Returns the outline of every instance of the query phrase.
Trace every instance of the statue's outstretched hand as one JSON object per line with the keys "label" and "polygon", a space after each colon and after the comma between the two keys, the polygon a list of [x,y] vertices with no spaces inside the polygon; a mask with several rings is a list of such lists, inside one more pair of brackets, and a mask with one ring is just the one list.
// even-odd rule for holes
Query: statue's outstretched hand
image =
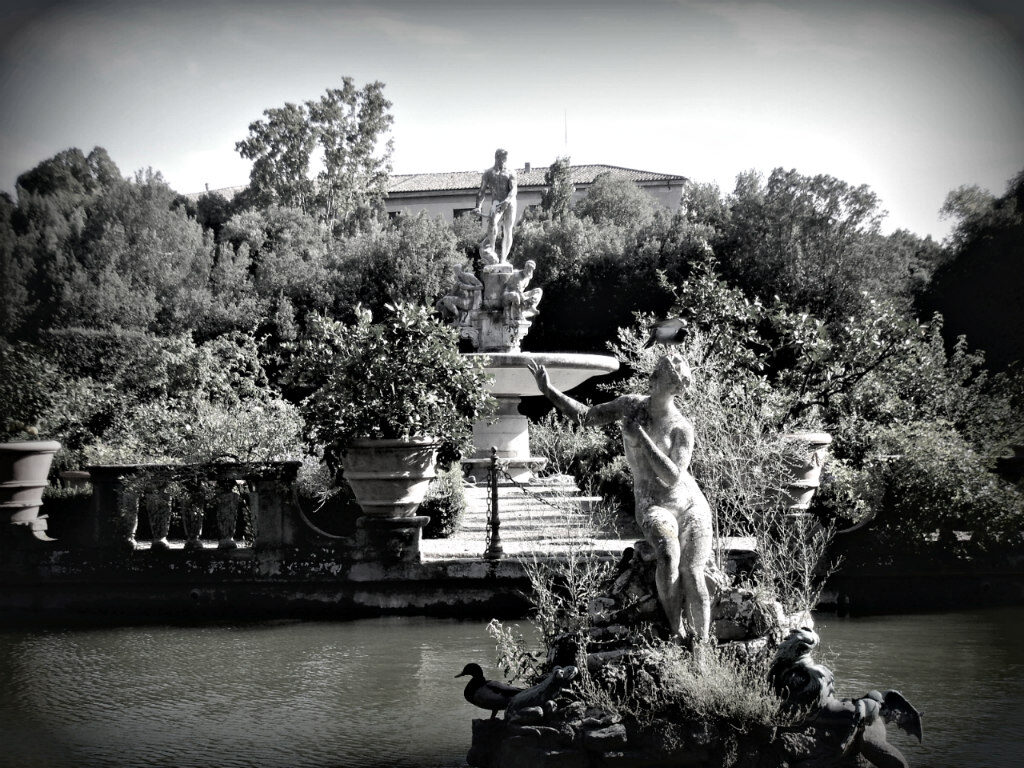
{"label": "statue's outstretched hand", "polygon": [[547,395],[550,391],[550,382],[548,373],[545,367],[532,359],[527,361],[527,368],[534,377],[538,387],[541,393]]}

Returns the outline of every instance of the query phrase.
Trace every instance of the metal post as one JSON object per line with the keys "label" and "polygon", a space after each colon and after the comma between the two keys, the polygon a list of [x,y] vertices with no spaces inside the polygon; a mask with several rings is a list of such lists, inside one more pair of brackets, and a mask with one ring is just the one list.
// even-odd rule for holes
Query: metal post
{"label": "metal post", "polygon": [[492,560],[500,559],[503,555],[499,529],[500,523],[498,501],[498,456],[496,447],[492,447],[491,452],[489,475],[490,495],[490,504],[488,522],[487,548],[484,554],[485,559]]}

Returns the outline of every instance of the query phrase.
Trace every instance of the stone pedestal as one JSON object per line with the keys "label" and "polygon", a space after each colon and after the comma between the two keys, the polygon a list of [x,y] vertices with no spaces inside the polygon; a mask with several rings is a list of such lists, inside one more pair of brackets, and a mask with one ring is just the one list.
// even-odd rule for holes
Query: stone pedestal
{"label": "stone pedestal", "polygon": [[420,562],[420,544],[422,537],[422,529],[431,519],[427,516],[417,516],[394,518],[363,516],[356,521],[357,530],[353,555],[353,560],[378,562],[387,564]]}

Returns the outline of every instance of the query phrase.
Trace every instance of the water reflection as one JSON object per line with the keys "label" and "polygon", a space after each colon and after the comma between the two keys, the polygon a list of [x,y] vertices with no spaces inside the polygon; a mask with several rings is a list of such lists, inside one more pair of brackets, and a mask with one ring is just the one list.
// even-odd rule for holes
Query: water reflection
{"label": "water reflection", "polygon": [[[235,767],[413,766],[431,768],[462,766],[470,735],[470,719],[484,714],[462,701],[462,681],[452,678],[468,660],[493,670],[493,647],[482,622],[408,618],[384,618],[343,623],[273,623],[246,625],[2,631],[0,639],[0,765],[24,767],[120,766]],[[920,616],[855,619],[822,618],[823,660],[836,670],[840,695],[855,696],[882,686],[900,689],[925,712],[926,742],[922,748],[900,734],[893,737],[916,767],[1019,766],[1024,745],[1024,667],[1018,657],[1024,609]]]}

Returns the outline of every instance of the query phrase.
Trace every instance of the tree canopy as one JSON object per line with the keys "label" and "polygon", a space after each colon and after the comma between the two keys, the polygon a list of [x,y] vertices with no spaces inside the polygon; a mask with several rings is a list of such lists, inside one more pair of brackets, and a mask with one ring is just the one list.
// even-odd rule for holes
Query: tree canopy
{"label": "tree canopy", "polygon": [[[382,212],[391,165],[392,142],[383,138],[394,120],[389,111],[391,104],[383,95],[383,83],[375,81],[358,89],[351,77],[342,77],[342,88],[328,89],[320,99],[264,110],[264,119],[250,123],[248,137],[236,143],[236,148],[243,158],[254,161],[250,177],[250,193],[255,203],[262,207],[273,204],[300,209],[333,230],[336,225],[348,233],[364,227]],[[323,166],[314,177],[310,174],[317,161]]]}

